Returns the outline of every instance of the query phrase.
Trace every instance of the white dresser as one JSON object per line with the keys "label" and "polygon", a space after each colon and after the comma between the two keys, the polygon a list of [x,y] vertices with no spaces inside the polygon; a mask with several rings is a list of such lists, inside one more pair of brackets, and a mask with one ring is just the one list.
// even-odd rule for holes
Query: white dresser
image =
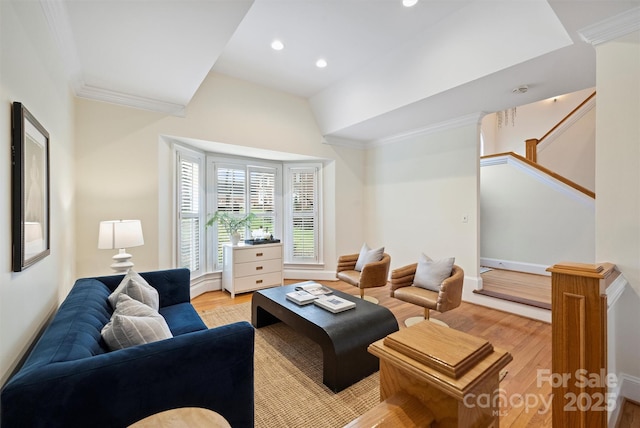
{"label": "white dresser", "polygon": [[222,285],[224,289],[230,292],[232,298],[238,293],[253,291],[259,289],[283,285],[283,265],[282,242],[272,244],[248,245],[241,244],[235,245],[228,244],[223,247],[223,262]]}

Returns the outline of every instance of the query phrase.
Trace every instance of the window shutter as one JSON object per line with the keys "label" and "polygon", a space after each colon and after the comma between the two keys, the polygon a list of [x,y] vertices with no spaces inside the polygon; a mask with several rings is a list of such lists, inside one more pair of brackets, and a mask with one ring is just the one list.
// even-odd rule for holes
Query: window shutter
{"label": "window shutter", "polygon": [[188,157],[179,152],[178,197],[178,214],[179,218],[178,239],[178,266],[187,268],[194,272],[201,270],[202,226],[200,217],[201,191],[201,159]]}
{"label": "window shutter", "polygon": [[292,169],[290,178],[291,182],[291,197],[292,239],[293,243],[292,250],[292,255],[293,261],[317,261],[318,230],[317,226],[318,222],[317,215],[317,169]]}
{"label": "window shutter", "polygon": [[276,190],[276,173],[274,169],[270,168],[249,168],[249,197],[250,205],[249,210],[257,216],[251,227],[252,230],[258,229],[262,227],[266,233],[273,234],[275,230],[276,214],[275,200]]}

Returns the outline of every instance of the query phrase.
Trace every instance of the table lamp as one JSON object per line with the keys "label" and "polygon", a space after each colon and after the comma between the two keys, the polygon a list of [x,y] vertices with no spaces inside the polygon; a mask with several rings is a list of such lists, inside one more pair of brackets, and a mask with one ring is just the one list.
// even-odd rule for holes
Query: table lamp
{"label": "table lamp", "polygon": [[142,229],[140,220],[112,220],[108,221],[101,221],[99,230],[98,249],[119,249],[119,252],[113,256],[114,262],[110,267],[117,272],[127,272],[134,264],[130,260],[133,255],[126,253],[126,248],[140,246],[144,244]]}

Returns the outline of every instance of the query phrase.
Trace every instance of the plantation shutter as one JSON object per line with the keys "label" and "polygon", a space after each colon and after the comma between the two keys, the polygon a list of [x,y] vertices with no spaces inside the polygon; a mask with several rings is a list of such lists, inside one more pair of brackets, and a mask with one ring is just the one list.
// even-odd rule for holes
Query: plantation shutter
{"label": "plantation shutter", "polygon": [[317,202],[318,195],[317,188],[317,168],[290,169],[291,197],[292,239],[292,261],[316,261],[318,252],[318,233]]}
{"label": "plantation shutter", "polygon": [[[218,166],[216,169],[216,190],[217,210],[231,213],[235,215],[242,215],[246,214],[246,172],[244,167],[240,166],[236,167],[232,166]],[[222,266],[222,246],[230,241],[229,235],[224,228],[217,226],[217,256],[218,266]],[[244,239],[245,231],[240,229],[241,239]]]}
{"label": "plantation shutter", "polygon": [[276,218],[276,208],[275,204],[276,192],[276,172],[274,168],[265,168],[249,167],[249,199],[250,205],[249,210],[256,215],[256,219],[251,223],[251,230],[262,228],[267,235],[273,234],[275,230]]}
{"label": "plantation shutter", "polygon": [[192,272],[197,272],[201,270],[202,262],[202,222],[200,217],[201,197],[202,159],[179,152],[178,157],[179,170],[178,179],[178,192],[177,199],[179,223],[178,232],[178,266],[187,268]]}

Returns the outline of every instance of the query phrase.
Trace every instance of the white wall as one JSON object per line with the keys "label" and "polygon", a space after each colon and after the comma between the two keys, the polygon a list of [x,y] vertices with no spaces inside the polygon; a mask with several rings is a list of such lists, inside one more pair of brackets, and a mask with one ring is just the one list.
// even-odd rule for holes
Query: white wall
{"label": "white wall", "polygon": [[615,351],[610,352],[615,359],[612,363],[618,375],[623,373],[640,379],[640,343],[638,332],[640,325],[640,257],[640,128],[638,124],[640,115],[640,31],[618,40],[596,46],[598,92],[596,134],[596,260],[604,262],[613,262],[624,275],[632,288],[626,291],[609,319],[614,325],[610,331],[615,337]]}
{"label": "white wall", "polygon": [[[4,148],[0,152],[2,178],[0,182],[0,235],[4,241],[0,248],[0,385],[5,382],[45,323],[73,284],[75,277],[75,256],[74,233],[75,213],[73,165],[74,147],[73,121],[74,109],[72,97],[64,76],[62,66],[47,32],[47,25],[38,2],[12,1],[0,1],[0,98],[2,107],[0,117],[0,133]],[[51,255],[19,273],[11,273],[11,207],[10,203],[11,185],[11,162],[9,146],[11,139],[11,103],[15,101],[22,102],[50,134],[50,169]]]}
{"label": "white wall", "polygon": [[78,271],[80,276],[109,273],[111,251],[97,249],[97,231],[100,220],[123,218],[141,218],[146,245],[130,249],[137,271],[173,267],[171,242],[172,176],[173,163],[168,145],[162,136],[175,136],[245,146],[248,156],[256,148],[316,157],[325,161],[323,190],[325,194],[324,217],[324,249],[325,271],[335,272],[337,254],[358,249],[362,242],[364,229],[361,225],[363,202],[363,152],[321,144],[322,137],[306,100],[212,72],[202,84],[188,108],[186,117],[180,118],[87,100],[77,100],[76,134],[79,142],[77,151],[78,251]]}
{"label": "white wall", "polygon": [[[401,142],[374,148],[367,152],[365,193],[366,199],[363,219],[367,243],[371,246],[383,246],[391,256],[392,269],[417,261],[421,252],[435,259],[454,256],[471,282],[478,276],[478,180],[479,128],[478,121],[467,125],[437,133],[411,137]],[[463,224],[463,216],[467,216],[468,221]]]}
{"label": "white wall", "polygon": [[536,170],[513,159],[506,158],[505,162],[483,166],[481,172],[481,257],[491,259],[537,265],[540,269],[534,273],[543,273],[547,267],[562,261],[593,263],[595,255],[595,206],[592,199],[556,181],[545,176],[540,177]]}

